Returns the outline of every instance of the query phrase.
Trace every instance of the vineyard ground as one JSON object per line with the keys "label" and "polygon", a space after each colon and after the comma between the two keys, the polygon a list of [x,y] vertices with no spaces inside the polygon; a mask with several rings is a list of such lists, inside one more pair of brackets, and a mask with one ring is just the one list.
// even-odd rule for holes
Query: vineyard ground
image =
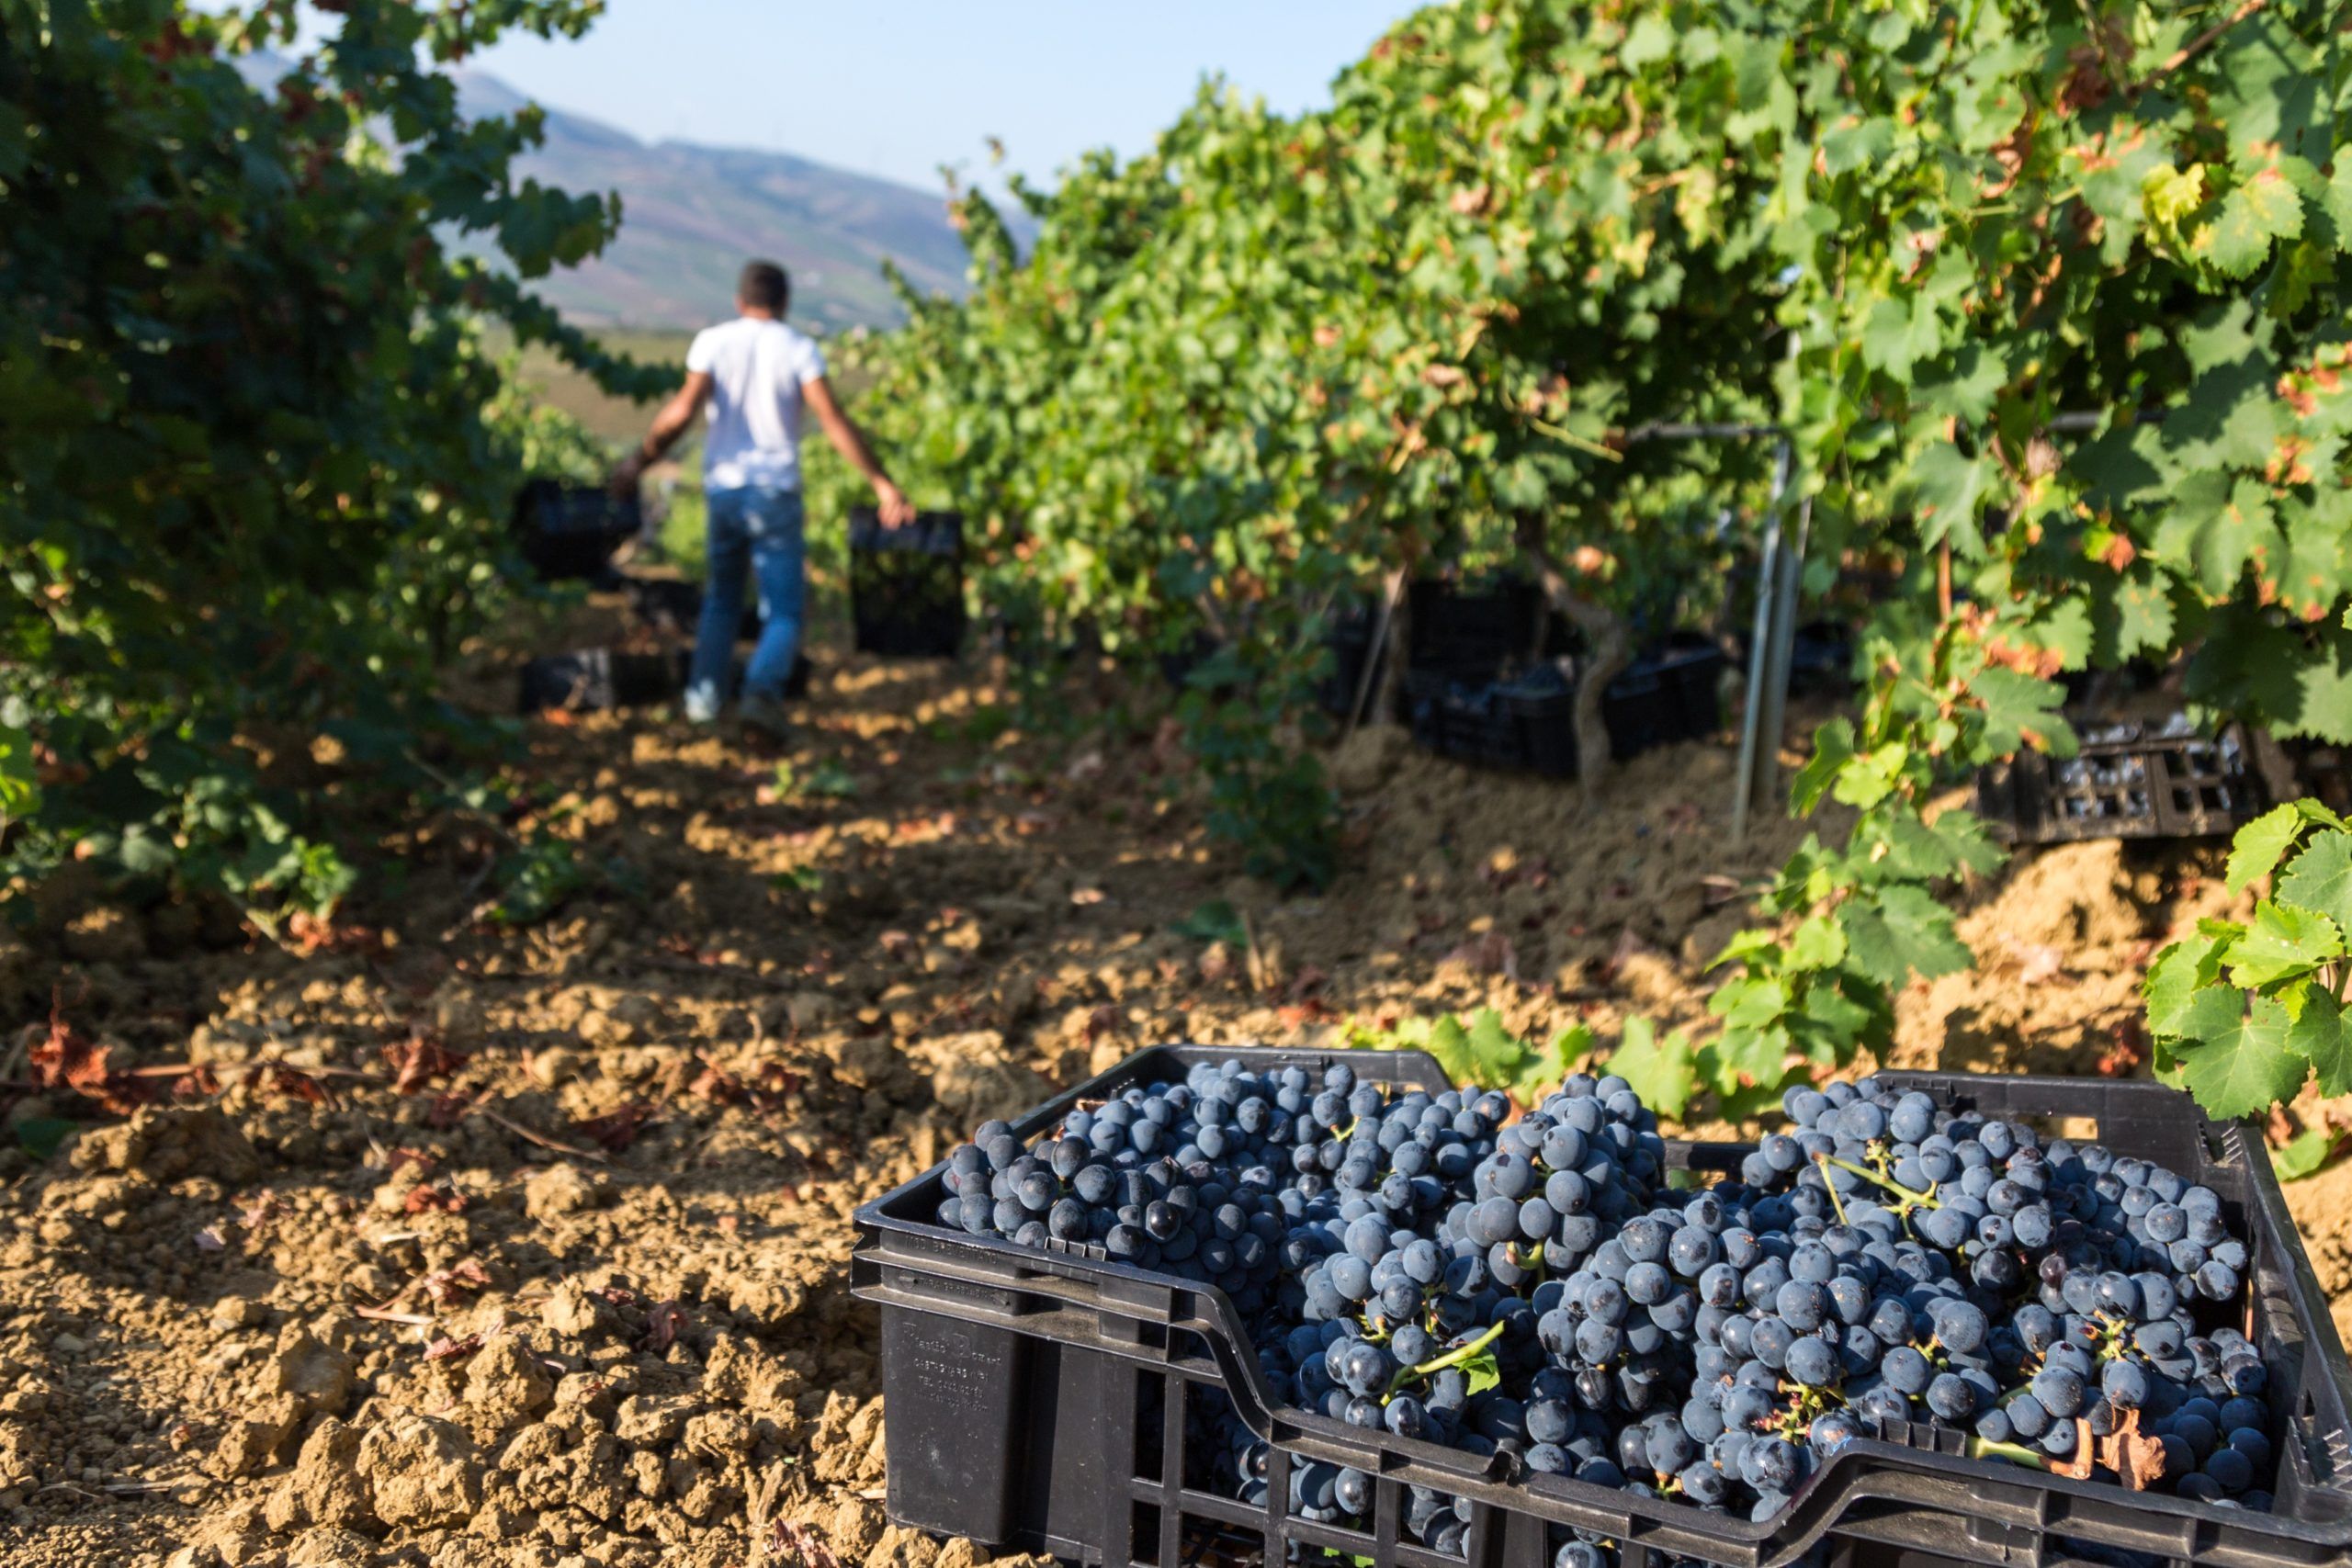
{"label": "vineyard ground", "polygon": [[[1239,875],[1159,784],[1179,761],[1151,736],[1113,745],[996,730],[999,694],[978,671],[879,664],[829,651],[804,727],[782,754],[803,782],[838,763],[854,793],[776,792],[776,760],[651,715],[535,727],[530,769],[586,861],[625,863],[636,894],[583,898],[529,930],[464,924],[480,838],[448,823],[415,834],[404,880],[361,897],[338,940],[305,955],[257,942],[211,948],[181,913],[58,902],[53,931],[0,957],[25,995],[70,963],[61,1018],[120,1068],[199,1063],[207,1075],[130,1118],[98,1119],[49,1160],[0,1153],[0,1551],[12,1564],[655,1564],[696,1568],[799,1560],[810,1538],[840,1558],[950,1568],[973,1558],[888,1527],[873,1325],[842,1286],[855,1204],[940,1158],[962,1134],[1155,1041],[1315,1042],[1347,1024],[1495,1006],[1516,1029],[1704,1020],[1703,962],[1741,921],[1737,887],[1780,866],[1804,829],[1773,818],[1743,847],[1728,841],[1729,744],[1690,744],[1634,761],[1599,808],[1562,786],[1464,772],[1381,735],[1359,738],[1339,761],[1351,815],[1349,870],[1324,897],[1286,898]],[[2002,882],[1974,890],[1962,927],[1980,968],[1905,992],[1895,1065],[1976,1070],[2137,1070],[2136,975],[2166,933],[2222,907],[2218,852],[2089,844],[2018,858]],[[2352,1305],[2352,1247],[2340,1169],[2290,1190],[2340,1320]],[[1247,919],[1247,941],[1226,947],[1172,929],[1219,898]]]}

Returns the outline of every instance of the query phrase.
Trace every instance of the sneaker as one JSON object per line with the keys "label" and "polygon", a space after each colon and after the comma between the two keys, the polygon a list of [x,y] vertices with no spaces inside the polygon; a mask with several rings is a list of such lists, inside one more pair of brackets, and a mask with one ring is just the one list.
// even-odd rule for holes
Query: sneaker
{"label": "sneaker", "polygon": [[738,715],[739,723],[747,733],[780,743],[789,737],[789,723],[784,706],[774,698],[755,694],[746,694],[741,703]]}
{"label": "sneaker", "polygon": [[719,715],[720,704],[717,693],[707,686],[694,686],[686,691],[684,701],[684,715],[688,723],[698,725],[707,725],[716,722]]}

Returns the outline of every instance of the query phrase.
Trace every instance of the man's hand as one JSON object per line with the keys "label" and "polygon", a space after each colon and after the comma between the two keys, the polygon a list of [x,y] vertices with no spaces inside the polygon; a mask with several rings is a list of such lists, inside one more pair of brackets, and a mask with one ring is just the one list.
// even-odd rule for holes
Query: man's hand
{"label": "man's hand", "polygon": [[617,498],[626,499],[635,493],[641,480],[646,466],[642,452],[633,452],[614,468],[608,480],[608,489]]}
{"label": "man's hand", "polygon": [[896,485],[888,479],[878,479],[874,482],[879,518],[885,529],[896,529],[913,522],[917,514],[916,510]]}

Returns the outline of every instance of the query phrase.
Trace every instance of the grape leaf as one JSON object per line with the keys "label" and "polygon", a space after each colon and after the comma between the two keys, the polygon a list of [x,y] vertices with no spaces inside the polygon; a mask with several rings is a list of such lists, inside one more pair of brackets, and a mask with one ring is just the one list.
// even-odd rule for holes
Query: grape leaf
{"label": "grape leaf", "polygon": [[1853,962],[1863,973],[1892,988],[1901,987],[1913,973],[1926,979],[1966,969],[1973,964],[1973,954],[1953,930],[1953,916],[1925,889],[1906,884],[1891,884],[1879,889],[1875,902],[1849,901],[1838,908],[1838,918],[1846,931]]}
{"label": "grape leaf", "polygon": [[[2254,1114],[2291,1099],[2310,1073],[2310,1062],[2288,1044],[2291,1022],[2283,1004],[2272,997],[2254,996],[2247,1006],[2231,1009],[2214,1021],[2219,1026],[2173,1047],[2183,1066],[2186,1085],[2201,1107],[2216,1117],[2233,1118]],[[2222,990],[2204,994],[2233,1001],[2237,998]]]}
{"label": "grape leaf", "polygon": [[2282,1182],[2300,1180],[2314,1173],[2324,1165],[2332,1153],[2336,1140],[2334,1133],[2326,1128],[2316,1127],[2306,1131],[2284,1145],[2271,1149],[2271,1163],[2275,1173]]}
{"label": "grape leaf", "polygon": [[2276,807],[2241,828],[2234,836],[2227,864],[2225,889],[2233,897],[2257,879],[2272,872],[2308,824],[2295,805],[2287,804]]}
{"label": "grape leaf", "polygon": [[2273,240],[2293,238],[2301,232],[2303,218],[2300,198],[2290,185],[2274,171],[2264,171],[2231,190],[2222,202],[2218,214],[2192,243],[2192,249],[2203,250],[2217,268],[2234,278],[2248,276],[2267,258]]}
{"label": "grape leaf", "polygon": [[1846,761],[1855,754],[1855,734],[1851,721],[1838,716],[1816,728],[1813,753],[1796,777],[1791,790],[1792,808],[1796,813],[1811,813],[1836,781]]}
{"label": "grape leaf", "polygon": [[2060,684],[1997,665],[1981,671],[1972,682],[1969,690],[1983,710],[1984,747],[1994,756],[2012,755],[2027,744],[2029,736],[2041,738],[2052,756],[2072,756],[2076,749],[2075,738],[2060,713],[2066,694]]}
{"label": "grape leaf", "polygon": [[1831,919],[1823,916],[1815,916],[1802,922],[1790,937],[1786,962],[1790,967],[1800,969],[1826,969],[1838,965],[1847,955],[1848,943],[1844,931]]}
{"label": "grape leaf", "polygon": [[2243,989],[2256,989],[2305,975],[2329,960],[2344,955],[2342,931],[2325,916],[2292,905],[2265,900],[2258,904],[2245,934],[2233,944],[2228,956],[2231,982]]}
{"label": "grape leaf", "polygon": [[2329,916],[2341,930],[2352,918],[2352,833],[2331,829],[2319,834],[2306,843],[2276,883],[2274,892],[2278,900]]}
{"label": "grape leaf", "polygon": [[2308,992],[2289,1036],[2288,1044],[2311,1063],[2317,1075],[2321,1094],[2331,1097],[2352,1092],[2352,1027],[2348,1027],[2342,1008],[2333,994],[2314,984]]}
{"label": "grape leaf", "polygon": [[1483,1088],[1502,1088],[1514,1082],[1530,1053],[1524,1042],[1510,1032],[1495,1009],[1487,1008],[1475,1014],[1468,1027],[1451,1015],[1439,1021],[1430,1030],[1430,1050],[1455,1083],[1474,1083]]}
{"label": "grape leaf", "polygon": [[1763,1030],[1727,1030],[1698,1054],[1698,1066],[1724,1106],[1726,1114],[1735,1114],[1731,1101],[1745,1082],[1761,1088],[1779,1085],[1792,1043],[1786,1028],[1777,1025]]}
{"label": "grape leaf", "polygon": [[1787,1010],[1790,999],[1786,985],[1780,979],[1768,976],[1745,976],[1730,980],[1710,998],[1709,1011],[1723,1018],[1728,1030],[1754,1030],[1772,1024]]}
{"label": "grape leaf", "polygon": [[2222,940],[2201,931],[2164,948],[2147,972],[2142,987],[2150,1030],[2160,1037],[2183,1034],[2188,1027],[2191,1009],[2201,981],[2200,970]]}
{"label": "grape leaf", "polygon": [[1959,553],[1969,558],[1984,554],[1984,533],[1973,525],[1989,477],[1984,460],[1966,458],[1952,446],[1929,447],[1913,465],[1905,489],[1921,519],[1923,542],[1932,547],[1949,537]]}
{"label": "grape leaf", "polygon": [[2184,479],[2174,491],[2174,501],[2157,528],[2154,543],[2158,556],[2169,562],[2189,568],[2207,595],[2217,600],[2229,594],[2256,547],[2276,542],[2268,492],[2252,479],[2240,479],[2233,487],[2226,471],[2208,470]]}
{"label": "grape leaf", "polygon": [[1473,1396],[1500,1385],[1501,1378],[1497,1358],[1490,1348],[1457,1364],[1465,1376],[1468,1392]]}
{"label": "grape leaf", "polygon": [[2112,660],[2120,662],[2144,651],[2159,651],[2170,649],[2177,619],[2167,588],[2160,582],[2133,580],[2118,584],[2112,596]]}
{"label": "grape leaf", "polygon": [[1625,1019],[1619,1046],[1606,1060],[1605,1070],[1625,1078],[1644,1103],[1666,1119],[1679,1120],[1698,1089],[1696,1054],[1685,1034],[1678,1030],[1660,1037],[1649,1020],[1637,1016]]}
{"label": "grape leaf", "polygon": [[11,818],[28,817],[39,808],[40,795],[33,759],[31,738],[23,731],[0,725],[0,824]]}

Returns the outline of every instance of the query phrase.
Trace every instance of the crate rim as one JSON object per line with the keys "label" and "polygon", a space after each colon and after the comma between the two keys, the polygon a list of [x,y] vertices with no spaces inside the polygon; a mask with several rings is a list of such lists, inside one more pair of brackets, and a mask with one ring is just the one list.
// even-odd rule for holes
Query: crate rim
{"label": "crate rim", "polygon": [[[944,1171],[946,1158],[852,1212],[860,1234],[852,1255],[877,1266],[938,1267],[941,1252],[989,1261],[966,1282],[1033,1290],[1039,1276],[1075,1280],[1105,1276],[1145,1289],[1196,1297],[1234,1356],[1241,1384],[1227,1390],[1237,1415],[1260,1437],[1277,1443],[1282,1424],[1331,1447],[1360,1450],[1368,1474],[1394,1474],[1382,1456],[1400,1453],[1420,1470],[1454,1472],[1426,1482],[1492,1506],[1535,1514],[1549,1522],[1607,1530],[1636,1517],[1670,1529],[1698,1525],[1722,1548],[1757,1564],[1793,1559],[1828,1537],[1852,1504],[1877,1495],[1865,1465],[1947,1481],[1989,1479],[2007,1487],[2114,1506],[2120,1494],[2140,1513],[2167,1517],[2186,1529],[2210,1526],[2322,1548],[2352,1549],[2352,1477],[2314,1477],[2310,1489],[2337,1505],[2335,1517],[2312,1519],[2213,1507],[2171,1494],[2131,1493],[2112,1483],[2069,1478],[1874,1438],[1851,1442],[1813,1473],[1781,1514],[1761,1523],[1556,1475],[1507,1476],[1504,1462],[1434,1443],[1365,1433],[1276,1397],[1250,1350],[1254,1343],[1227,1293],[1214,1285],[1080,1253],[1040,1251],[1002,1237],[950,1231],[933,1219],[891,1213]],[[2295,1244],[2279,1261],[2290,1275],[2290,1305],[2317,1371],[2325,1396],[2309,1417],[2312,1431],[2351,1438],[2352,1370],[2256,1126],[2249,1121],[2215,1122],[2184,1092],[2153,1081],[1889,1069],[1870,1076],[1900,1088],[1963,1098],[1973,1085],[1999,1085],[2049,1092],[2059,1102],[2089,1089],[2188,1111],[2200,1136],[2234,1126],[2241,1134],[2230,1149],[2245,1162],[2245,1203]],[[1140,1082],[1175,1082],[1182,1076],[1151,1077],[1152,1066],[1233,1059],[1264,1068],[1348,1062],[1376,1080],[1430,1090],[1452,1087],[1442,1066],[1426,1052],[1200,1044],[1187,1042],[1145,1046],[1007,1123],[1025,1144],[1087,1098]],[[1668,1139],[1668,1154],[1716,1159],[1752,1144]],[[917,1237],[933,1256],[916,1259],[889,1256],[891,1236]],[[2097,1521],[2081,1518],[2041,1532],[2097,1540]],[[1097,1298],[1097,1309],[1148,1319],[1149,1314]],[[1016,1264],[1029,1276],[1016,1283],[989,1264]],[[852,1290],[871,1300],[876,1286]]]}

